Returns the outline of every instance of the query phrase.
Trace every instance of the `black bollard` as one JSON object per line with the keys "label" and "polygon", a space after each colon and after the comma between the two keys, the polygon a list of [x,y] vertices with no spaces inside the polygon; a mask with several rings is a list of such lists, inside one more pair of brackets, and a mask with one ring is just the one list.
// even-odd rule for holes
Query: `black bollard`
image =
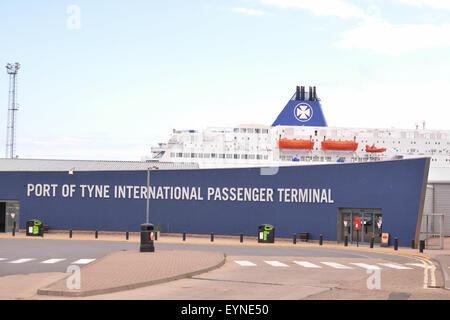
{"label": "black bollard", "polygon": [[348,245],[348,238],[347,234],[344,238],[344,246],[347,247]]}
{"label": "black bollard", "polygon": [[183,241],[186,241],[186,232],[183,232]]}
{"label": "black bollard", "polygon": [[243,243],[243,233],[241,233],[240,236],[240,243]]}
{"label": "black bollard", "polygon": [[156,231],[154,234],[154,237],[155,241],[158,240],[158,233],[160,232]]}
{"label": "black bollard", "polygon": [[16,226],[16,221],[14,221],[13,224],[12,236],[15,236]]}
{"label": "black bollard", "polygon": [[127,230],[126,235],[126,240],[129,240],[129,233]]}
{"label": "black bollard", "polygon": [[398,239],[396,236],[394,239],[394,250],[398,250]]}
{"label": "black bollard", "polygon": [[214,233],[211,233],[211,240],[209,241],[214,242]]}
{"label": "black bollard", "polygon": [[423,251],[425,247],[425,242],[424,240],[420,240],[419,245],[419,249],[420,253],[423,253]]}
{"label": "black bollard", "polygon": [[296,244],[296,233],[294,233],[293,236],[293,244]]}
{"label": "black bollard", "polygon": [[69,238],[72,238],[72,230],[69,230]]}
{"label": "black bollard", "polygon": [[98,239],[98,230],[96,230],[95,233],[95,239]]}
{"label": "black bollard", "polygon": [[319,241],[319,245],[322,245],[323,243],[323,236],[324,235],[320,234]]}
{"label": "black bollard", "polygon": [[411,242],[411,248],[414,249],[415,249],[415,242],[414,238]]}
{"label": "black bollard", "polygon": [[374,237],[371,237],[370,244],[370,248],[373,248],[374,246]]}

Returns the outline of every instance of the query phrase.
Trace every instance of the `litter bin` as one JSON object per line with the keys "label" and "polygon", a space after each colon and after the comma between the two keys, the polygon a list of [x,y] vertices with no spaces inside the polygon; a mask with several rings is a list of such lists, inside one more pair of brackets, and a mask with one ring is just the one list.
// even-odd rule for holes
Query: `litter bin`
{"label": "litter bin", "polygon": [[27,221],[26,226],[26,236],[43,236],[43,226],[42,222],[36,219],[31,220]]}
{"label": "litter bin", "polygon": [[258,243],[274,243],[275,235],[275,228],[271,225],[267,224],[263,224],[258,227]]}
{"label": "litter bin", "polygon": [[309,233],[305,232],[301,232],[299,233],[300,237],[300,241],[304,242],[308,242],[309,238]]}
{"label": "litter bin", "polygon": [[151,224],[144,223],[146,224],[141,224],[140,231],[141,235],[140,248],[140,252],[154,252],[154,226]]}

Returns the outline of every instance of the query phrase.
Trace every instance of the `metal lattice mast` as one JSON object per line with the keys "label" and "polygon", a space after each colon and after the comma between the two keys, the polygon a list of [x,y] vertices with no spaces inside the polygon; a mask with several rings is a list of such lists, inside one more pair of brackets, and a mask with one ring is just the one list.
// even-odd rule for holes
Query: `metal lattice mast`
{"label": "metal lattice mast", "polygon": [[15,129],[16,125],[16,113],[18,109],[17,98],[17,73],[20,68],[20,64],[16,62],[15,64],[9,63],[6,66],[7,72],[10,76],[9,81],[9,86],[8,109],[7,130],[6,151],[6,158],[15,158],[15,143],[16,133]]}

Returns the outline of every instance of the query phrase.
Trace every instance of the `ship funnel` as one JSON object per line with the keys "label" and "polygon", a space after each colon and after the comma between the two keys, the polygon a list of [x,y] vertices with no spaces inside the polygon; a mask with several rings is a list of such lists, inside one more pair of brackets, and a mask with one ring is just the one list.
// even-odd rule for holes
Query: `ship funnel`
{"label": "ship funnel", "polygon": [[305,91],[305,86],[297,86],[294,94],[273,123],[272,126],[307,126],[326,127],[327,125],[321,105],[320,100],[317,96],[316,87],[309,87],[309,93],[307,97]]}

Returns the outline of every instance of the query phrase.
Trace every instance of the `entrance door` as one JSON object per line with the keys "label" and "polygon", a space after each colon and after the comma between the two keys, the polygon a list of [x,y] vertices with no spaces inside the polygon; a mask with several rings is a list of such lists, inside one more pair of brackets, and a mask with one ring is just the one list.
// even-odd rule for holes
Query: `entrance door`
{"label": "entrance door", "polygon": [[348,238],[350,242],[351,240],[352,220],[352,213],[349,211],[344,211],[346,212],[342,212],[341,216],[340,225],[340,239],[342,242],[346,235]]}
{"label": "entrance door", "polygon": [[362,242],[370,242],[374,234],[373,223],[374,219],[373,218],[373,213],[371,212],[364,212],[363,214],[362,227]]}
{"label": "entrance door", "polygon": [[380,213],[374,213],[374,239],[375,243],[381,243],[382,229],[382,214]]}
{"label": "entrance door", "polygon": [[0,202],[0,232],[6,232],[6,203],[2,202]]}
{"label": "entrance door", "polygon": [[[381,209],[346,208],[348,209],[339,209],[338,214],[338,241],[344,241],[345,236],[348,236],[349,242],[353,243],[357,241],[361,243],[370,243],[372,237],[374,237],[374,243],[381,243],[381,230],[382,216]],[[362,224],[361,231],[354,230],[354,225],[357,218],[361,219]]]}

